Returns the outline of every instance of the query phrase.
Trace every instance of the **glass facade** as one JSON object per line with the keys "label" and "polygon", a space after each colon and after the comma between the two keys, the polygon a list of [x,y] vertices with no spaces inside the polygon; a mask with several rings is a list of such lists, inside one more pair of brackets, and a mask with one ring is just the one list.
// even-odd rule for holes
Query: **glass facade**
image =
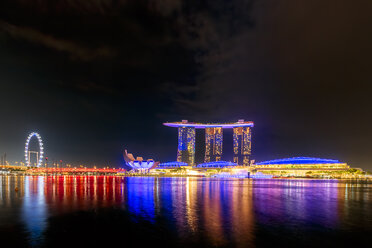
{"label": "glass facade", "polygon": [[251,145],[251,128],[249,127],[235,127],[233,130],[233,142],[234,158],[234,162],[238,164],[239,165],[248,166],[250,165]]}
{"label": "glass facade", "polygon": [[209,123],[205,124],[201,123],[188,122],[188,120],[183,120],[180,122],[167,122],[162,124],[171,127],[178,127],[178,142],[177,161],[186,163],[191,166],[195,166],[195,129],[205,129],[205,152],[204,161],[205,163],[212,162],[221,161],[223,152],[223,128],[233,129],[233,148],[234,154],[233,161],[240,166],[249,166],[251,162],[250,160],[251,150],[251,129],[255,124],[251,121],[238,120],[237,122],[229,123]]}
{"label": "glass facade", "polygon": [[278,159],[260,162],[255,164],[256,169],[266,170],[270,169],[271,170],[282,170],[280,169],[287,170],[289,169],[298,170],[346,170],[350,168],[347,164],[333,159],[327,159],[307,157],[294,157],[291,158]]}
{"label": "glass facade", "polygon": [[159,169],[165,169],[178,168],[184,166],[188,166],[188,164],[183,162],[174,161],[172,162],[161,163],[156,167]]}
{"label": "glass facade", "polygon": [[212,162],[207,162],[200,164],[199,164],[195,167],[200,168],[219,168],[232,167],[237,166],[237,164],[232,162],[226,161],[216,161]]}
{"label": "glass facade", "polygon": [[187,165],[193,166],[195,162],[195,128],[193,127],[179,127],[178,130],[178,142],[177,161],[179,162],[183,162],[189,164]]}
{"label": "glass facade", "polygon": [[222,127],[212,127],[208,128],[205,128],[205,157],[204,162],[219,161],[221,160],[222,153],[223,139],[223,134]]}

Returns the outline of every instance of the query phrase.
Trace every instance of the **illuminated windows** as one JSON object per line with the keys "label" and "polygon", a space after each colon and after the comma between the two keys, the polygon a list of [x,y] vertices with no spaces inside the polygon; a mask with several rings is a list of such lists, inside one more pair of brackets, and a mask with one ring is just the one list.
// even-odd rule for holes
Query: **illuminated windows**
{"label": "illuminated windows", "polygon": [[178,130],[178,142],[177,161],[180,162],[184,162],[190,165],[194,165],[195,159],[195,128],[193,127],[179,127]]}
{"label": "illuminated windows", "polygon": [[208,128],[205,128],[205,157],[204,162],[219,161],[221,160],[222,153],[223,139],[223,134],[222,127],[212,127]]}
{"label": "illuminated windows", "polygon": [[239,120],[238,122],[221,124],[222,123],[212,123],[208,124],[196,123],[191,123],[184,119],[182,122],[168,122],[163,124],[166,126],[178,128],[178,141],[177,162],[184,162],[191,166],[195,166],[195,129],[205,129],[205,153],[204,162],[220,161],[222,157],[223,139],[223,128],[233,128],[233,139],[234,163],[239,165],[248,166],[250,165],[251,146],[251,128],[255,125],[250,121]]}
{"label": "illuminated windows", "polygon": [[240,165],[248,166],[250,165],[251,145],[251,128],[249,127],[235,127],[233,130],[233,142],[234,158],[234,162]]}

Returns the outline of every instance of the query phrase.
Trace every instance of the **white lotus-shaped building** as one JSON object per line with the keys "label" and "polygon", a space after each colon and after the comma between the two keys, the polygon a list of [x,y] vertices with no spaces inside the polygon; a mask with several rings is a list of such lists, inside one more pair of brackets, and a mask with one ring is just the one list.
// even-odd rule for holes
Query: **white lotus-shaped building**
{"label": "white lotus-shaped building", "polygon": [[126,165],[130,167],[135,170],[149,170],[155,168],[159,163],[160,162],[155,162],[153,159],[149,159],[145,160],[141,157],[134,158],[133,154],[127,152],[127,150],[125,150],[124,154],[123,154]]}

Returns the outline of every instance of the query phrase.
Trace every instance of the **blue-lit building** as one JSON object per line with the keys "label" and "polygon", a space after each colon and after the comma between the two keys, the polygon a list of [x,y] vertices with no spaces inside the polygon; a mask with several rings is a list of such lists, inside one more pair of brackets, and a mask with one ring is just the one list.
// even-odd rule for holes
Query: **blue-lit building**
{"label": "blue-lit building", "polygon": [[278,159],[260,162],[255,164],[256,166],[261,165],[259,166],[272,165],[301,165],[308,166],[317,165],[321,165],[328,166],[326,165],[333,166],[342,165],[343,167],[347,163],[343,163],[337,160],[331,159],[327,159],[308,157],[294,157],[290,158]]}
{"label": "blue-lit building", "polygon": [[177,161],[179,162],[184,162],[190,165],[194,165],[195,159],[195,127],[190,127],[186,126],[188,127],[179,127],[178,130],[178,140]]}
{"label": "blue-lit building", "polygon": [[173,161],[171,162],[161,163],[155,168],[158,169],[173,169],[182,167],[187,166],[188,166],[188,164],[184,162]]}
{"label": "blue-lit building", "polygon": [[202,163],[197,165],[196,168],[225,168],[234,167],[238,166],[238,164],[233,162],[225,161],[213,161],[215,162],[210,162]]}
{"label": "blue-lit building", "polygon": [[223,129],[233,129],[233,134],[234,148],[233,146],[234,156],[233,161],[240,166],[250,166],[251,144],[251,130],[254,125],[252,121],[239,120],[233,123],[194,123],[183,120],[180,122],[171,122],[163,123],[165,126],[178,128],[178,140],[177,161],[186,163],[190,166],[195,166],[195,129],[205,129],[205,151],[204,162],[206,163],[216,161],[220,161],[222,157],[223,145]]}
{"label": "blue-lit building", "polygon": [[156,167],[159,163],[160,162],[156,162],[152,159],[149,159],[145,160],[141,157],[134,158],[133,154],[127,152],[127,150],[125,150],[123,156],[127,166],[131,169],[132,169],[136,171],[140,171],[147,170],[147,171]]}
{"label": "blue-lit building", "polygon": [[273,160],[265,161],[254,164],[254,168],[258,171],[280,171],[285,172],[289,174],[295,174],[295,175],[308,173],[310,171],[314,172],[329,171],[345,171],[350,168],[347,163],[341,162],[339,160],[318,158],[310,157],[293,157],[291,158],[277,159]]}

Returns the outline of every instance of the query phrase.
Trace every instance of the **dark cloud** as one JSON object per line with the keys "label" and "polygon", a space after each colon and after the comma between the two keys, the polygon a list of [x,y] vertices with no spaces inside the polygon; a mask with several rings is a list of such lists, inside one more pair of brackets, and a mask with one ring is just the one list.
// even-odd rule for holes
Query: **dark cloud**
{"label": "dark cloud", "polygon": [[255,7],[252,14],[255,21],[254,28],[250,29],[243,26],[230,37],[221,39],[217,47],[202,58],[203,70],[198,79],[201,90],[197,98],[200,104],[207,108],[201,118],[208,116],[215,120],[221,117],[248,116],[256,121],[257,145],[263,137],[257,133],[264,132],[266,137],[271,137],[264,147],[265,151],[255,148],[260,157],[273,158],[280,156],[310,155],[330,157],[334,156],[346,161],[351,161],[355,166],[370,166],[367,149],[370,145],[364,137],[370,133],[366,125],[372,120],[370,112],[372,106],[368,96],[372,93],[370,82],[372,78],[368,68],[370,64],[372,35],[368,30],[372,20],[367,10],[372,7],[370,3],[354,3],[343,1],[335,3],[286,1],[278,3],[274,1],[261,1]]}
{"label": "dark cloud", "polygon": [[70,55],[72,59],[79,59],[87,61],[98,58],[105,58],[112,57],[116,54],[113,50],[107,47],[103,47],[92,49],[87,48],[79,45],[73,42],[66,40],[58,39],[52,36],[42,33],[37,30],[32,29],[27,27],[20,27],[13,25],[0,21],[0,28],[5,32],[11,36],[16,39],[24,39],[28,41],[33,43],[40,44],[48,48],[54,49],[62,52],[66,52]]}

